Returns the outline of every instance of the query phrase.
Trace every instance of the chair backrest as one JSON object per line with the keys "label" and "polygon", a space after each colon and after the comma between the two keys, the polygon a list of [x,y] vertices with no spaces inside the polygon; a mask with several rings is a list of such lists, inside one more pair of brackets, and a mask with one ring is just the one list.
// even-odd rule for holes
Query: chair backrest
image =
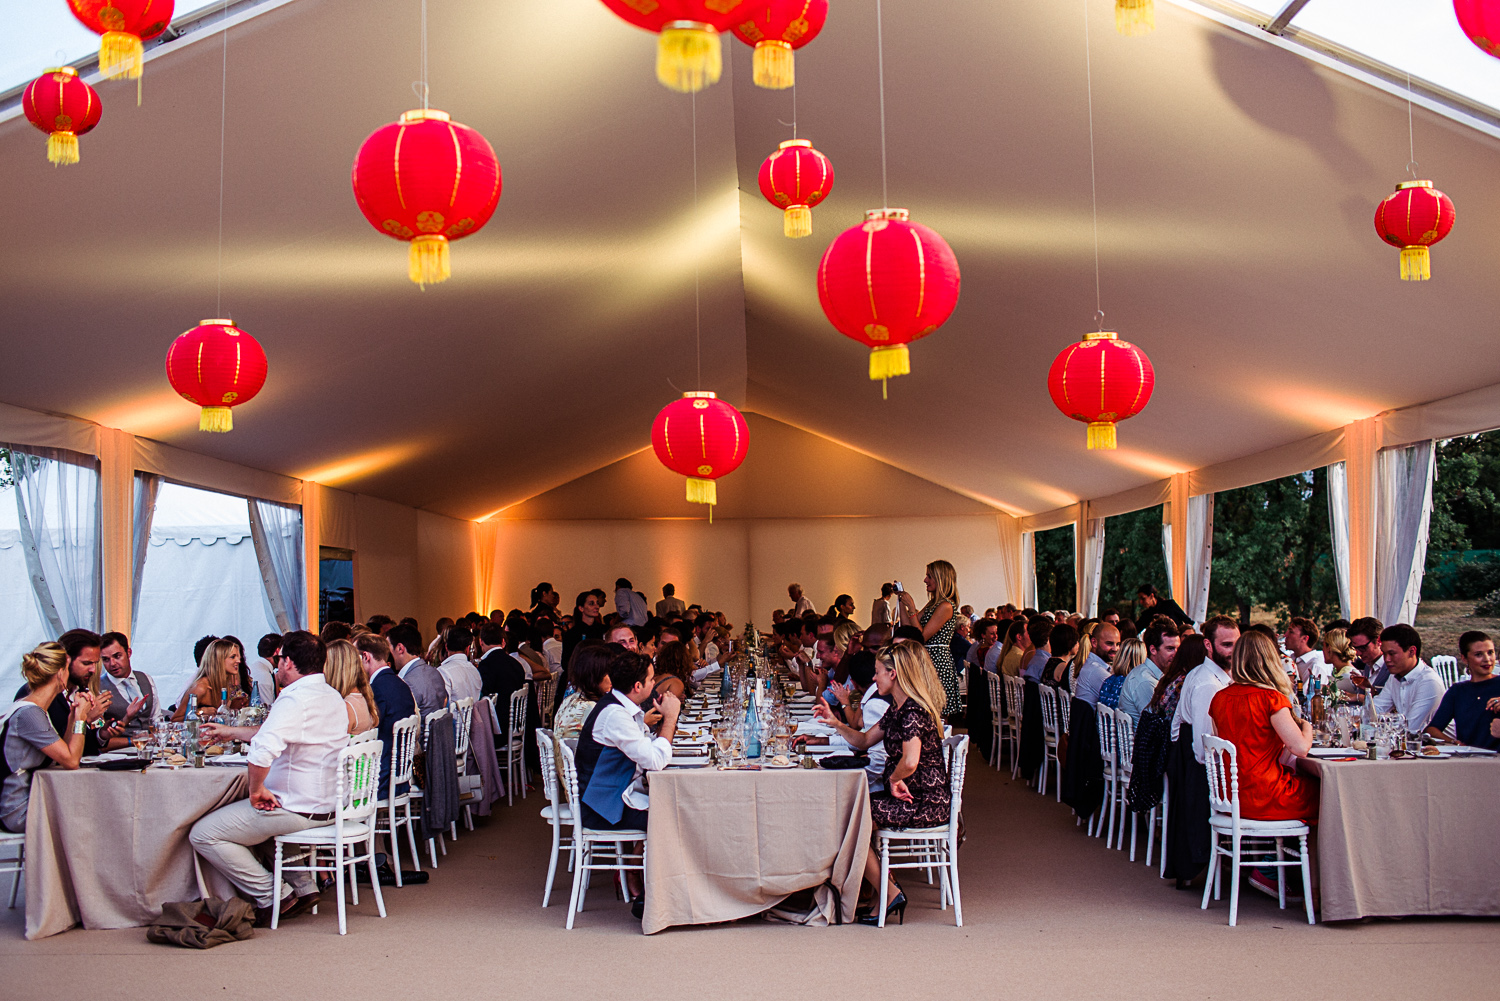
{"label": "chair backrest", "polygon": [[1203,740],[1208,777],[1209,802],[1212,812],[1231,815],[1237,822],[1239,818],[1239,805],[1237,755],[1235,746],[1230,742],[1212,735],[1204,735]]}
{"label": "chair backrest", "polygon": [[1116,733],[1116,760],[1122,771],[1130,769],[1133,763],[1133,752],[1135,725],[1128,713],[1117,709],[1114,714]]}
{"label": "chair backrest", "polygon": [[349,740],[350,745],[378,738],[378,729],[372,728],[356,734],[350,735]]}
{"label": "chair backrest", "polygon": [[[560,753],[558,772],[563,789],[566,793],[568,803],[579,804],[578,783],[574,746],[570,738],[556,744]],[[582,823],[582,810],[575,806],[574,813],[575,827]]]}
{"label": "chair backrest", "polygon": [[1456,657],[1449,655],[1438,655],[1431,658],[1430,663],[1440,676],[1447,687],[1451,687],[1459,681],[1463,675],[1460,665]]}
{"label": "chair backrest", "polygon": [[377,739],[352,743],[340,751],[337,769],[335,825],[362,822],[374,813],[379,793],[379,771],[384,742]]}
{"label": "chair backrest", "polygon": [[390,795],[394,799],[398,787],[410,783],[414,768],[414,759],[421,722],[420,714],[414,714],[395,723],[392,728],[392,751],[390,773]]}
{"label": "chair backrest", "polygon": [[944,744],[949,764],[951,797],[949,828],[955,837],[962,806],[962,794],[966,770],[970,737],[965,734],[946,738]]}
{"label": "chair backrest", "polygon": [[1116,761],[1117,743],[1116,711],[1100,702],[1096,707],[1096,724],[1101,758],[1107,767]]}
{"label": "chair backrest", "polygon": [[425,749],[429,742],[429,736],[433,728],[438,725],[452,725],[452,716],[451,711],[447,706],[431,713],[424,718],[422,730],[422,745]]}
{"label": "chair backrest", "polygon": [[535,732],[535,738],[537,743],[541,768],[544,794],[552,805],[558,805],[558,782],[554,736],[552,730],[539,726]]}
{"label": "chair backrest", "polygon": [[453,708],[455,724],[455,753],[461,769],[469,750],[472,725],[472,715],[475,702],[474,698],[466,698],[455,703]]}
{"label": "chair backrest", "polygon": [[1006,706],[1008,714],[1015,720],[1019,722],[1023,714],[1025,684],[1023,678],[1006,675],[1004,680],[1006,695]]}
{"label": "chair backrest", "polygon": [[517,747],[523,747],[526,723],[528,690],[523,686],[515,691],[510,697],[508,711],[509,719],[508,740]]}
{"label": "chair backrest", "polygon": [[1057,719],[1057,694],[1055,689],[1046,685],[1038,685],[1040,699],[1043,731],[1055,737],[1059,733]]}
{"label": "chair backrest", "polygon": [[997,716],[1003,715],[1002,708],[1002,701],[1005,697],[1007,687],[1004,683],[1004,678],[999,674],[985,671],[986,681],[988,688],[992,715]]}
{"label": "chair backrest", "polygon": [[1071,699],[1070,693],[1061,689],[1053,689],[1057,706],[1057,721],[1059,732],[1065,734],[1070,732],[1070,721]]}
{"label": "chair backrest", "polygon": [[552,708],[556,689],[557,677],[554,675],[534,683],[538,705],[539,714],[543,723],[550,726],[552,719]]}

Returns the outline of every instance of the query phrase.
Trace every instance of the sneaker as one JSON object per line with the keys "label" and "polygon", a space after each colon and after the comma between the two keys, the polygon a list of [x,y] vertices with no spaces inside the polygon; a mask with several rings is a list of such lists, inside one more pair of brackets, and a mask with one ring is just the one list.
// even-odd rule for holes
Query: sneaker
{"label": "sneaker", "polygon": [[[1261,869],[1253,869],[1248,878],[1248,883],[1252,888],[1269,896],[1275,900],[1279,897],[1277,880],[1275,876]],[[1288,903],[1302,901],[1302,896],[1300,890],[1296,889],[1293,884],[1289,882],[1286,888],[1286,899]]]}

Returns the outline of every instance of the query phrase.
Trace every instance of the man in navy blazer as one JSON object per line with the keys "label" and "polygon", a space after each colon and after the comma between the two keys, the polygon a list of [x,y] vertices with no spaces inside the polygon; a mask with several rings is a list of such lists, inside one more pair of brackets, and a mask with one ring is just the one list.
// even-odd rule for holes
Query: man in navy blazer
{"label": "man in navy blazer", "polygon": [[496,695],[496,714],[499,718],[501,726],[499,737],[509,736],[509,703],[514,692],[525,687],[527,683],[525,671],[517,659],[504,650],[505,633],[501,625],[493,622],[487,622],[480,627],[478,638],[483,656],[476,666],[481,676],[482,696]]}
{"label": "man in navy blazer", "polygon": [[379,798],[388,797],[393,747],[392,731],[395,724],[416,714],[417,710],[413,692],[392,668],[390,643],[377,633],[365,633],[355,637],[355,644],[374,696],[379,717],[378,730],[379,738],[383,743],[379,784]]}

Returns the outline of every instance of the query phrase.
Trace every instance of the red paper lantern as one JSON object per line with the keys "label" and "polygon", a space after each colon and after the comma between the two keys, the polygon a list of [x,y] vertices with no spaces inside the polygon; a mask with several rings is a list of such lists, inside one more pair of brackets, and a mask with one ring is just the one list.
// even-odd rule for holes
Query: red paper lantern
{"label": "red paper lantern", "polygon": [[257,341],[227,319],[207,319],[175,339],[166,356],[166,370],[169,381],[177,394],[201,407],[199,431],[227,432],[233,429],[231,408],[249,401],[261,390],[267,375],[267,357]]}
{"label": "red paper lantern", "polygon": [[784,235],[791,238],[809,237],[812,232],[811,208],[819,203],[830,193],[834,179],[834,172],[829,158],[812,147],[810,140],[794,139],[780,144],[780,148],[763,162],[759,172],[759,186],[764,197],[774,205],[784,210]]}
{"label": "red paper lantern", "polygon": [[1154,0],[1116,0],[1115,9],[1115,19],[1116,29],[1119,34],[1127,36],[1140,36],[1153,31],[1155,27],[1154,12]]}
{"label": "red paper lantern", "polygon": [[1434,188],[1430,180],[1414,180],[1400,183],[1395,192],[1380,203],[1375,213],[1374,224],[1378,234],[1390,245],[1401,248],[1400,274],[1401,280],[1428,280],[1431,276],[1429,247],[1449,235],[1455,222],[1455,211],[1452,201],[1442,192]]}
{"label": "red paper lantern", "polygon": [[871,347],[869,378],[883,380],[911,372],[907,343],[932,333],[950,317],[959,295],[960,277],[957,260],[945,240],[930,228],[910,222],[908,209],[888,208],[867,211],[865,222],[841,233],[828,247],[818,269],[819,302],[832,325],[842,333]]}
{"label": "red paper lantern", "polygon": [[1116,448],[1116,423],[1138,414],[1149,402],[1154,386],[1154,370],[1147,355],[1135,345],[1118,339],[1114,332],[1088,333],[1081,342],[1065,348],[1054,361],[1049,372],[1048,387],[1054,403],[1067,417],[1088,424],[1087,448],[1112,450]]}
{"label": "red paper lantern", "polygon": [[67,0],[70,10],[81,23],[102,36],[100,51],[100,71],[103,76],[110,79],[124,77],[141,78],[144,56],[143,41],[152,39],[162,34],[170,24],[174,11],[174,0]]}
{"label": "red paper lantern", "polygon": [[23,94],[22,105],[25,116],[36,128],[48,134],[47,159],[54,164],[74,164],[80,161],[77,137],[93,129],[99,121],[103,109],[97,92],[79,77],[72,66],[48,70],[28,85]]}
{"label": "red paper lantern", "polygon": [[367,138],[355,157],[351,179],[355,197],[370,225],[393,238],[410,242],[409,278],[421,286],[445,281],[451,274],[449,242],[475,233],[490,220],[502,191],[501,167],[490,144],[474,129],[450,120],[445,112],[427,109],[404,112],[398,121],[381,127]]}
{"label": "red paper lantern", "polygon": [[1454,0],[1454,9],[1460,27],[1474,44],[1489,55],[1500,58],[1500,3],[1495,0]]}
{"label": "red paper lantern", "polygon": [[742,414],[732,405],[717,398],[713,392],[688,392],[662,409],[655,418],[652,428],[652,445],[660,461],[670,470],[686,477],[686,497],[689,502],[710,505],[710,521],[713,506],[717,501],[715,480],[737,469],[745,458],[748,448],[748,426]]}
{"label": "red paper lantern", "polygon": [[753,46],[753,80],[756,85],[770,89],[784,89],[795,85],[793,51],[812,41],[823,28],[828,13],[828,0],[752,0],[748,5],[750,17],[734,25],[733,32],[742,41]]}
{"label": "red paper lantern", "polygon": [[602,0],[606,7],[629,23],[659,35],[656,72],[658,81],[670,89],[684,93],[699,91],[719,80],[722,72],[722,50],[719,34],[741,19],[753,5],[752,0]]}

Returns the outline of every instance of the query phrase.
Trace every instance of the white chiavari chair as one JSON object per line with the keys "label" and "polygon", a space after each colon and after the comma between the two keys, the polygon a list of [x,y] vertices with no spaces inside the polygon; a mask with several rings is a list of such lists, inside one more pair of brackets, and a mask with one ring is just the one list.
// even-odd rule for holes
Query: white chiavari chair
{"label": "white chiavari chair", "polygon": [[[421,719],[418,713],[393,724],[391,737],[392,745],[391,764],[387,789],[383,790],[385,798],[379,799],[374,819],[375,833],[388,835],[391,852],[391,863],[397,887],[402,887],[399,834],[405,827],[410,853],[418,870],[422,869],[416,842],[417,817],[412,810],[411,781]],[[382,810],[385,814],[383,824],[381,814]]]}
{"label": "white chiavari chair", "polygon": [[[582,910],[591,872],[597,870],[618,872],[623,881],[625,871],[636,870],[644,873],[645,830],[594,830],[583,827],[582,810],[579,806],[573,813],[573,837],[574,875],[566,926],[571,931],[577,913]],[[559,743],[560,771],[569,804],[580,804],[574,748],[568,740]],[[640,852],[627,851],[626,844],[641,843]]]}
{"label": "white chiavari chair", "polygon": [[1003,678],[1006,695],[1006,709],[1009,720],[1009,733],[1012,779],[1017,778],[1020,770],[1020,754],[1025,687],[1025,681],[1018,676],[1007,676]]}
{"label": "white chiavari chair", "polygon": [[554,735],[550,729],[540,727],[535,731],[542,774],[543,791],[549,802],[541,811],[541,816],[550,824],[552,840],[548,870],[544,893],[543,906],[548,907],[560,851],[567,850],[569,858],[569,870],[572,870],[573,853],[571,833],[563,834],[564,825],[571,832],[573,824],[572,805],[561,801],[557,768]]}
{"label": "white chiavari chair", "polygon": [[1059,745],[1062,732],[1058,717],[1059,692],[1049,685],[1039,685],[1044,749],[1044,757],[1039,774],[1037,791],[1044,796],[1047,790],[1049,769],[1055,770],[1056,784],[1056,798],[1060,803],[1061,769],[1059,754]]}
{"label": "white chiavari chair", "polygon": [[878,909],[878,927],[884,927],[888,896],[890,870],[902,868],[938,870],[940,886],[940,908],[946,910],[948,902],[953,902],[956,927],[962,927],[962,916],[958,869],[958,835],[969,738],[967,734],[945,738],[945,755],[949,761],[951,801],[949,821],[944,825],[926,828],[880,829],[876,831],[881,870]]}
{"label": "white chiavari chair", "polygon": [[1136,815],[1128,810],[1126,797],[1133,774],[1134,723],[1127,712],[1115,709],[1116,738],[1116,765],[1117,771],[1116,794],[1116,812],[1118,823],[1114,847],[1118,850],[1123,850],[1127,813],[1130,820],[1132,832],[1132,860]]}
{"label": "white chiavari chair", "polygon": [[[1097,837],[1108,831],[1113,832],[1115,802],[1118,788],[1116,712],[1108,706],[1098,702],[1095,707],[1096,713],[1096,730],[1098,737],[1100,757],[1103,769],[1104,795],[1097,810],[1089,820],[1088,835]],[[1110,841],[1106,837],[1106,848]]]}
{"label": "white chiavari chair", "polygon": [[[476,701],[486,701],[467,698],[453,704],[453,713],[455,732],[455,753],[459,796],[467,830],[473,831],[471,803],[475,796],[475,789],[482,784],[482,776],[469,773],[467,765],[472,733],[472,719]],[[456,819],[450,824],[450,836],[457,841],[457,824]],[[493,701],[482,707],[482,711],[493,712]]]}
{"label": "white chiavari chair", "polygon": [[527,770],[525,760],[525,741],[528,691],[524,685],[511,695],[508,707],[508,728],[506,732],[504,751],[505,759],[504,764],[507,799],[507,805],[513,804],[514,793],[518,785],[524,800],[526,793]]}

